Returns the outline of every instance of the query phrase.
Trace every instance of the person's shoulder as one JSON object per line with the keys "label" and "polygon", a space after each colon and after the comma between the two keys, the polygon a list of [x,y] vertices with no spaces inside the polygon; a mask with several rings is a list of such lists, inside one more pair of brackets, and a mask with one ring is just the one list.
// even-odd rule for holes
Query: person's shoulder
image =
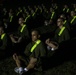
{"label": "person's shoulder", "polygon": [[57,29],[56,27],[55,33],[58,33],[60,30],[59,26]]}
{"label": "person's shoulder", "polygon": [[29,46],[30,46],[34,44],[33,42],[30,42],[26,45]]}
{"label": "person's shoulder", "polygon": [[69,31],[65,26],[65,30],[63,31],[68,32],[69,32]]}
{"label": "person's shoulder", "polygon": [[43,47],[44,45],[45,47],[45,44],[42,40],[39,45]]}

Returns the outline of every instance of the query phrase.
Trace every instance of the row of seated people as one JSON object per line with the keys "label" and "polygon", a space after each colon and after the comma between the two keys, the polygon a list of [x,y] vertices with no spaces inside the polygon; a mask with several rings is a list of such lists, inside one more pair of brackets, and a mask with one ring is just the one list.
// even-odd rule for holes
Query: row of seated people
{"label": "row of seated people", "polygon": [[[66,18],[70,25],[71,24],[72,26],[73,22],[71,21],[75,21],[75,17],[74,19],[75,15],[70,16],[72,15],[70,15],[71,11],[75,14],[75,10],[72,10],[75,8],[73,7],[70,9],[66,4],[64,7],[64,10],[63,12],[61,9],[63,9],[63,8],[60,9],[58,6],[59,5],[57,5],[53,6],[55,5],[51,6],[49,9],[45,6],[43,5],[41,6],[36,6],[32,7],[28,6],[27,8],[25,7],[21,9],[20,7],[15,10],[11,9],[11,8],[8,10],[4,8],[2,12],[1,11],[1,16],[2,14],[1,20],[3,20],[4,25],[6,29],[8,32],[16,30],[17,26],[18,28],[18,23],[17,23],[20,16],[23,16],[24,18],[24,20],[27,25],[29,29],[30,31],[30,29],[39,27],[44,26],[44,20],[46,24],[46,21],[45,20],[49,21],[48,22],[48,24],[55,24],[57,20],[57,19],[60,15],[61,14],[65,14],[66,16],[65,20]],[[55,7],[57,6],[58,8],[56,9]],[[59,13],[57,13],[58,10]],[[66,13],[64,13],[65,11]],[[67,12],[68,14],[66,14]],[[68,9],[68,12],[67,11]]]}
{"label": "row of seated people", "polygon": [[[13,59],[15,60],[17,67],[15,68],[15,72],[16,72],[22,75],[24,73],[29,73],[33,72],[31,70],[43,71],[42,70],[42,62],[44,63],[46,62],[43,62],[45,59],[47,55],[47,50],[53,50],[51,51],[58,50],[59,47],[61,43],[65,41],[70,40],[70,35],[68,30],[64,25],[64,20],[62,18],[58,18],[57,23],[58,28],[57,29],[55,33],[55,37],[54,38],[50,40],[51,39],[47,39],[46,38],[45,43],[40,40],[40,33],[36,30],[32,30],[31,34],[31,38],[29,35],[29,34],[26,24],[24,24],[24,21],[22,17],[20,19],[19,17],[19,22],[20,26],[17,34],[13,33],[8,34],[9,37],[12,42],[15,46],[14,48],[15,50],[13,51],[12,55],[13,55]],[[2,41],[2,45],[0,46],[1,50],[1,53],[5,53],[3,54],[7,56],[10,52],[11,53],[12,51],[10,50],[12,50],[10,46],[9,50],[7,49],[6,48],[8,43],[8,47],[10,45],[8,40],[7,39],[7,35],[4,31],[3,27],[1,25],[0,29],[0,33],[1,37],[0,41]],[[23,46],[24,44],[24,49],[26,46],[26,49],[23,50],[25,51],[22,50]],[[24,66],[23,64],[21,65],[22,62],[21,61],[25,62],[24,63]],[[27,46],[25,45],[29,42],[28,41],[30,42]],[[17,43],[18,45],[18,46],[16,45]],[[14,51],[16,50],[17,48],[17,51]]]}
{"label": "row of seated people", "polygon": [[[24,20],[23,17],[21,17],[19,18],[19,22],[18,22],[20,25],[17,32],[15,33],[16,32],[11,32],[7,34],[8,33],[4,32],[3,26],[0,27],[0,45],[1,43],[0,50],[2,51],[0,51],[2,55],[2,57],[5,56],[5,57],[9,55],[9,54],[13,55],[13,59],[16,61],[17,67],[15,68],[15,72],[20,73],[18,74],[29,73],[29,70],[31,74],[34,71],[30,71],[33,70],[42,71],[42,61],[46,59],[44,58],[47,57],[48,51],[48,50],[57,51],[62,43],[68,40],[70,40],[70,33],[69,35],[70,30],[74,30],[75,28],[76,20],[74,19],[76,19],[75,15],[76,15],[74,11],[71,11],[71,15],[72,17],[70,21],[70,27],[68,23],[67,25],[67,19],[63,13],[60,17],[60,18],[57,19],[56,22],[57,20],[57,24],[56,26],[54,25],[55,27],[53,31],[55,36],[54,35],[53,39],[49,37],[49,40],[48,38],[46,39],[42,42],[41,40],[45,39],[43,38],[48,36],[49,35],[42,37],[40,41],[40,35],[38,31],[36,30],[32,30],[32,32],[31,31],[32,28],[30,26],[30,29],[29,28],[27,24],[24,24]],[[45,32],[49,29],[45,30],[47,26],[48,25],[50,30],[51,29],[52,31],[52,28],[50,28],[51,25],[46,24],[45,28],[44,29]],[[42,29],[40,30],[41,34],[43,32]],[[52,21],[50,20],[50,23],[49,24],[51,24],[51,22],[54,22],[52,24],[55,22]],[[55,32],[56,27],[58,29]],[[14,46],[11,46],[11,42],[12,44]],[[24,62],[24,65],[21,63]],[[42,26],[41,28],[43,28]],[[26,50],[25,48],[26,46]],[[43,63],[45,63],[44,61]],[[30,42],[32,43],[29,43]]]}

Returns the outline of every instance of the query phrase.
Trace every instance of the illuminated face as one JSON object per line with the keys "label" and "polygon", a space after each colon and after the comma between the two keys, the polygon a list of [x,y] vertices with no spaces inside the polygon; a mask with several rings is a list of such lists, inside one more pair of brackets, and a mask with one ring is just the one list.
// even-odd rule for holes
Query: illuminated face
{"label": "illuminated face", "polygon": [[32,34],[32,41],[36,41],[39,37],[38,32],[36,31],[32,31],[31,36]]}
{"label": "illuminated face", "polygon": [[60,18],[64,18],[66,17],[62,14],[61,16],[60,14]]}
{"label": "illuminated face", "polygon": [[71,15],[72,17],[75,16],[75,12],[73,11],[71,11]]}
{"label": "illuminated face", "polygon": [[63,23],[61,19],[58,19],[57,22],[57,26],[59,26],[63,25]]}
{"label": "illuminated face", "polygon": [[19,18],[19,23],[20,25],[23,24],[24,21],[23,18]]}

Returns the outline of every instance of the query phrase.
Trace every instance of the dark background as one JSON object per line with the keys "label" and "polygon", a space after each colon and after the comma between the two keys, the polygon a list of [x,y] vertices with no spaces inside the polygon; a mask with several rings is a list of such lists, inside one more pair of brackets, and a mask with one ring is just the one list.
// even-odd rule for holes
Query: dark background
{"label": "dark background", "polygon": [[64,4],[68,4],[69,5],[73,3],[76,3],[76,0],[0,0],[0,5],[4,4],[2,5],[5,7],[9,7],[7,8],[12,7],[14,8],[18,6],[23,6],[32,5],[30,6],[35,5],[39,5],[43,3],[44,5],[49,6],[50,6],[52,2],[57,3],[61,6]]}

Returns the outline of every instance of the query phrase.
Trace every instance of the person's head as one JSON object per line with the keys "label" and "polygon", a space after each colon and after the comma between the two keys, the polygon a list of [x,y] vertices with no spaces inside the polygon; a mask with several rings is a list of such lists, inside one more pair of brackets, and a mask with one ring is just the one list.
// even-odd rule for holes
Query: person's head
{"label": "person's head", "polygon": [[18,10],[21,10],[21,7],[18,7]]}
{"label": "person's head", "polygon": [[24,21],[23,17],[20,17],[19,19],[19,23],[21,26],[24,22]]}
{"label": "person's head", "polygon": [[57,25],[58,27],[63,26],[64,21],[63,20],[62,18],[58,18],[57,23]]}
{"label": "person's head", "polygon": [[38,30],[32,30],[31,34],[32,40],[33,41],[35,42],[36,41],[40,38],[40,34]]}
{"label": "person's head", "polygon": [[52,13],[54,11],[53,8],[50,8],[50,12]]}
{"label": "person's head", "polygon": [[35,13],[34,12],[33,8],[31,11],[31,14]]}
{"label": "person's head", "polygon": [[72,17],[75,16],[75,11],[71,11],[71,15]]}
{"label": "person's head", "polygon": [[7,11],[6,8],[3,8],[3,11],[6,12]]}
{"label": "person's head", "polygon": [[68,5],[64,5],[64,8],[68,8]]}
{"label": "person's head", "polygon": [[4,29],[1,25],[0,27],[0,35],[1,35],[4,33]]}
{"label": "person's head", "polygon": [[76,4],[73,4],[73,7],[76,8]]}
{"label": "person's head", "polygon": [[66,17],[63,13],[62,15],[61,13],[60,18],[66,19]]}
{"label": "person's head", "polygon": [[13,13],[13,9],[11,7],[9,11],[11,13]]}
{"label": "person's head", "polygon": [[9,17],[13,16],[13,13],[11,12],[9,12]]}

